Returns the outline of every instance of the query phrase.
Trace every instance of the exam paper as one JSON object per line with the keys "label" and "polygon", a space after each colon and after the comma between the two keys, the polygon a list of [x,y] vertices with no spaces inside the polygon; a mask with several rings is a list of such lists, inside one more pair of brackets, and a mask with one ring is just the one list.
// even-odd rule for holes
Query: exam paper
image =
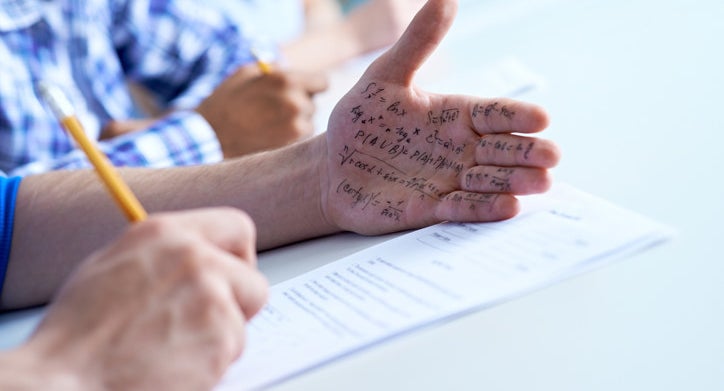
{"label": "exam paper", "polygon": [[672,231],[658,223],[563,184],[558,184],[545,195],[523,197],[523,212],[513,219],[492,223],[444,223],[415,231],[362,251],[272,287],[269,304],[249,323],[246,349],[241,359],[231,366],[217,390],[257,389],[272,385],[304,371],[389,338],[471,311],[490,306],[656,244],[668,238]]}

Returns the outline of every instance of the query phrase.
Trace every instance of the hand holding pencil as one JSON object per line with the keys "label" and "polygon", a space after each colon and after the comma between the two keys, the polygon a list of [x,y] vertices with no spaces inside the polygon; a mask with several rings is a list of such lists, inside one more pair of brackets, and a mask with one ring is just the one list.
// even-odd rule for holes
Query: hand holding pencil
{"label": "hand holding pencil", "polygon": [[266,61],[262,59],[257,50],[251,47],[250,52],[256,63],[258,67],[264,75],[265,74],[271,74],[273,70],[271,64]]}

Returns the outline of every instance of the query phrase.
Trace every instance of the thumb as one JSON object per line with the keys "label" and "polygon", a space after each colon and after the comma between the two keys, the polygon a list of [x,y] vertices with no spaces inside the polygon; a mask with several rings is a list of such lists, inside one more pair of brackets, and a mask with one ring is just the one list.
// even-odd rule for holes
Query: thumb
{"label": "thumb", "polygon": [[452,24],[457,10],[457,0],[428,0],[422,9],[418,12],[396,44],[371,64],[365,73],[365,78],[382,79],[407,86],[411,84],[415,73],[425,61],[434,51],[442,40]]}

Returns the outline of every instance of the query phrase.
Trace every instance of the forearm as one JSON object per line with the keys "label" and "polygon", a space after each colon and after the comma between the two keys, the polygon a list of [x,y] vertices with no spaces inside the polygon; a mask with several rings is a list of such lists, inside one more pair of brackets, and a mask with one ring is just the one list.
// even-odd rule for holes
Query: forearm
{"label": "forearm", "polygon": [[[160,170],[142,169],[125,169],[120,172],[149,213],[212,206],[233,206],[249,213],[257,226],[257,247],[263,249],[336,232],[336,228],[328,223],[322,212],[320,200],[320,166],[325,160],[326,149],[324,137],[319,136],[311,140],[282,149],[258,154],[213,165],[172,168]],[[1,299],[1,308],[14,308],[40,304],[47,301],[82,259],[117,236],[128,224],[94,173],[89,170],[59,171],[25,178],[21,183],[17,198],[14,235],[4,290]]]}
{"label": "forearm", "polygon": [[257,249],[262,250],[298,241],[333,233],[339,230],[329,224],[323,215],[320,197],[320,166],[326,162],[326,147],[324,135],[284,148],[256,154],[210,166],[189,167],[184,169],[149,172],[138,181],[164,182],[164,194],[155,193],[149,188],[138,189],[139,198],[150,211],[175,210],[211,206],[230,206],[244,210],[252,217],[257,228]]}
{"label": "forearm", "polygon": [[308,32],[296,40],[282,47],[281,52],[292,69],[307,71],[316,71],[325,70],[335,66],[360,54],[363,50],[350,27],[341,21],[321,29]]}
{"label": "forearm", "polygon": [[[25,177],[21,183],[17,195],[12,243],[4,287],[0,301],[0,308],[9,309],[46,303],[81,260],[119,234],[128,224],[93,170],[76,170],[71,171],[57,171]],[[143,185],[135,182],[134,187]]]}

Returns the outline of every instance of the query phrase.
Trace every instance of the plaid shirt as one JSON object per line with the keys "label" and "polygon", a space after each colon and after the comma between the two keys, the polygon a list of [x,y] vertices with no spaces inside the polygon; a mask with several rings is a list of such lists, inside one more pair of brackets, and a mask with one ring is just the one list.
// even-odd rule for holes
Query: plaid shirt
{"label": "plaid shirt", "polygon": [[0,0],[0,172],[20,176],[53,170],[89,167],[88,162],[46,107],[35,88],[37,81],[44,80],[60,86],[74,105],[79,118],[89,136],[97,139],[102,128],[112,119],[121,120],[137,117],[137,111],[126,83],[130,80],[149,88],[164,108],[174,110],[172,114],[157,122],[148,129],[99,142],[99,146],[116,166],[141,166],[162,167],[216,162],[223,159],[219,144],[213,131],[205,120],[192,110],[225,77],[240,65],[251,61],[248,44],[234,26],[221,13],[207,8],[202,1],[190,0]]}

